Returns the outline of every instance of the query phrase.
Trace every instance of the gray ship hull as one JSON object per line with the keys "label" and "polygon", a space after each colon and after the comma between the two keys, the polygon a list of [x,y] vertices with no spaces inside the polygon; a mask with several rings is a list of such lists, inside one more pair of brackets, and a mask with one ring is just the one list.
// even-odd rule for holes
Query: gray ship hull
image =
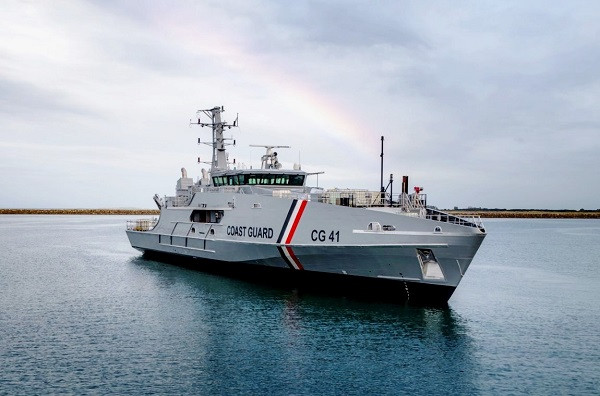
{"label": "gray ship hull", "polygon": [[176,254],[168,254],[152,251],[146,251],[143,257],[150,259],[190,269],[246,281],[276,289],[292,290],[296,293],[309,293],[313,295],[344,296],[357,297],[363,300],[369,300],[426,305],[445,306],[455,290],[452,286],[437,285],[408,281],[402,281],[379,278],[374,278],[307,271],[295,271],[285,268],[266,266],[249,265],[243,262],[234,263],[195,258]]}
{"label": "gray ship hull", "polygon": [[[377,209],[344,207],[306,200],[221,192],[196,193],[187,206],[162,208],[160,218],[155,227],[149,230],[128,229],[127,234],[133,247],[143,252],[180,261],[184,259],[195,268],[202,270],[215,270],[259,273],[270,278],[289,278],[308,285],[322,283],[333,290],[343,285],[359,289],[389,290],[394,299],[416,302],[446,302],[460,282],[485,236],[485,232],[480,228],[443,222],[406,214],[392,208]],[[219,222],[195,221],[194,211],[220,212]]]}

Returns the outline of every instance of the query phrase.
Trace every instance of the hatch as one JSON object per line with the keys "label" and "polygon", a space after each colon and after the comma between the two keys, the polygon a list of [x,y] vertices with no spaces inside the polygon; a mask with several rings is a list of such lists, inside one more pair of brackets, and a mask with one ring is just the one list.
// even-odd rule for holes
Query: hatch
{"label": "hatch", "polygon": [[440,265],[431,249],[417,249],[417,255],[422,271],[423,275],[423,279],[434,280],[445,280],[445,278]]}

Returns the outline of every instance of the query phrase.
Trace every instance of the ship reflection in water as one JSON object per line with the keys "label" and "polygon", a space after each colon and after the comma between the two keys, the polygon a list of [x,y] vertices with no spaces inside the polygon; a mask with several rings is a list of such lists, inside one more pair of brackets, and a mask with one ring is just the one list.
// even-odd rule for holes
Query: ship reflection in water
{"label": "ship reflection in water", "polygon": [[181,314],[173,313],[173,327],[163,337],[172,339],[174,331],[186,333],[184,354],[191,360],[188,379],[209,392],[233,392],[303,394],[334,393],[350,389],[357,393],[368,393],[377,388],[378,393],[421,392],[466,393],[475,387],[470,373],[475,372],[468,324],[450,308],[416,307],[366,301],[352,297],[326,296],[203,273],[138,258],[131,261],[141,271],[153,271],[158,289],[185,291],[186,299],[180,303]]}

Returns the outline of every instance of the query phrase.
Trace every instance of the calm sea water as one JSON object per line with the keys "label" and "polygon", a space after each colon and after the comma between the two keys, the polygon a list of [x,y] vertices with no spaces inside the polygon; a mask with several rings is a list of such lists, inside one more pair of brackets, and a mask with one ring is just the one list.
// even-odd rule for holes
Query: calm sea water
{"label": "calm sea water", "polygon": [[0,394],[150,394],[154,393],[189,394],[500,394],[512,393],[571,394],[600,394],[600,220],[486,220],[488,235],[468,273],[450,301],[448,309],[421,308],[304,294],[207,274],[141,258],[129,245],[124,230],[125,218],[116,216],[0,216]]}

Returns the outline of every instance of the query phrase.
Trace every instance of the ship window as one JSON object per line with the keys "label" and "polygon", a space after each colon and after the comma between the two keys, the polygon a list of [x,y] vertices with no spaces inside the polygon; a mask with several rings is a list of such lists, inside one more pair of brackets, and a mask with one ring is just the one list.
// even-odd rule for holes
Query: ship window
{"label": "ship window", "polygon": [[273,179],[273,175],[270,175],[266,174],[261,176],[259,184],[262,185],[269,185],[274,183],[272,183]]}
{"label": "ship window", "polygon": [[224,210],[193,210],[190,216],[190,222],[207,223],[219,223],[224,215]]}
{"label": "ship window", "polygon": [[218,187],[224,185],[224,178],[219,176],[220,177],[213,177],[213,185]]}
{"label": "ship window", "polygon": [[275,185],[304,186],[305,175],[275,174],[238,174],[236,175],[217,176],[213,177],[213,185],[217,187],[227,185]]}
{"label": "ship window", "polygon": [[290,185],[297,186],[303,186],[304,184],[304,175],[291,175],[291,177],[289,183]]}

